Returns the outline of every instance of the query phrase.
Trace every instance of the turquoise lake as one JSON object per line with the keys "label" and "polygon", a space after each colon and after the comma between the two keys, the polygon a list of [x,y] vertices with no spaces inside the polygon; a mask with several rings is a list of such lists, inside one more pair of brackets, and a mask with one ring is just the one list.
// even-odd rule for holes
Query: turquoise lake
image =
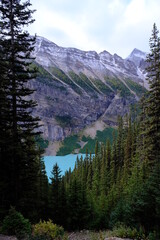
{"label": "turquoise lake", "polygon": [[51,172],[53,168],[53,166],[57,163],[61,171],[61,175],[64,175],[65,171],[69,170],[70,167],[72,171],[74,168],[77,157],[77,155],[80,159],[81,156],[85,157],[85,154],[68,154],[70,155],[60,156],[46,156],[44,157],[44,161],[45,165],[48,178],[52,177],[51,176]]}

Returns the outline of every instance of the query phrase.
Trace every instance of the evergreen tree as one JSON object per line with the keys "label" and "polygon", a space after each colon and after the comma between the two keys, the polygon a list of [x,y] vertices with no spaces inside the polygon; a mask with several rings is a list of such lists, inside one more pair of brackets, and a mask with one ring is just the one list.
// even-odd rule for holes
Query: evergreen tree
{"label": "evergreen tree", "polygon": [[81,229],[81,225],[83,225],[82,219],[80,218],[83,218],[82,211],[81,211],[83,206],[82,205],[83,202],[82,197],[82,190],[80,181],[74,174],[73,177],[69,187],[68,196],[68,215],[69,213],[68,220],[68,228],[71,229]]}
{"label": "evergreen tree", "polygon": [[160,40],[158,36],[159,31],[157,29],[156,24],[154,24],[153,27],[152,35],[150,39],[150,52],[147,57],[147,61],[149,65],[147,69],[148,74],[147,77],[150,87],[150,91],[148,96],[146,109],[147,113],[147,121],[145,134],[146,142],[147,157],[150,163],[156,163],[160,161],[160,152],[159,148],[160,144]]}
{"label": "evergreen tree", "polygon": [[65,184],[65,180],[64,175],[61,180],[60,188],[60,192],[59,196],[60,194],[59,201],[60,199],[59,206],[60,204],[59,220],[59,224],[63,226],[64,227],[68,227],[67,224],[68,211],[67,196],[67,190]]}
{"label": "evergreen tree", "polygon": [[97,156],[99,151],[99,143],[97,139],[95,147],[95,156]]}
{"label": "evergreen tree", "polygon": [[119,166],[122,167],[124,162],[124,148],[123,144],[124,146],[123,137],[123,120],[121,116],[119,116],[118,119],[118,133],[117,140],[117,144],[116,148],[117,148],[116,152]]}
{"label": "evergreen tree", "polygon": [[93,170],[92,157],[90,153],[89,165],[88,168],[87,183],[87,192],[89,193],[90,192],[92,188],[93,176]]}
{"label": "evergreen tree", "polygon": [[111,185],[113,185],[115,181],[117,172],[118,170],[118,164],[116,152],[116,139],[115,132],[113,132],[113,140],[112,151],[111,156],[110,169]]}
{"label": "evergreen tree", "polygon": [[1,0],[0,4],[0,73],[1,80],[0,87],[0,93],[2,100],[0,106],[0,123],[2,123],[0,130],[1,138],[0,143],[1,167],[0,182],[5,188],[2,194],[0,192],[0,205],[7,209],[11,204],[15,206],[25,214],[28,215],[33,213],[36,208],[38,199],[36,198],[38,189],[39,151],[35,143],[34,137],[36,128],[38,127],[38,118],[34,118],[32,115],[32,109],[37,105],[31,100],[29,100],[29,96],[34,92],[27,87],[27,83],[35,77],[35,70],[31,71],[29,66],[33,60],[31,53],[34,48],[35,38],[29,36],[28,32],[23,29],[33,22],[32,15],[33,11],[29,9],[31,5],[29,1],[9,0]]}
{"label": "evergreen tree", "polygon": [[56,162],[56,164],[53,167],[53,169],[51,173],[52,175],[50,179],[51,179],[51,215],[54,223],[60,224],[60,217],[61,207],[60,203],[61,193],[61,172],[59,167]]}
{"label": "evergreen tree", "polygon": [[101,148],[101,156],[102,160],[101,160],[100,175],[100,184],[99,182],[100,186],[100,192],[101,194],[105,194],[106,190],[106,181],[107,169],[106,165],[107,167],[106,160],[106,150],[104,145],[102,145]]}
{"label": "evergreen tree", "polygon": [[39,217],[42,219],[47,219],[49,214],[49,187],[48,178],[46,172],[44,161],[41,159],[40,160],[39,178],[39,185],[38,183],[39,189],[38,188],[39,192]]}
{"label": "evergreen tree", "polygon": [[[108,192],[110,187],[111,181],[111,173],[112,175],[111,170],[111,163],[112,159],[111,152],[112,152],[111,145],[109,140],[107,140],[106,153],[106,172],[105,176],[106,184],[105,183],[106,187],[106,195]],[[113,162],[112,163],[113,165]]]}
{"label": "evergreen tree", "polygon": [[126,173],[129,174],[132,160],[132,130],[131,117],[129,117],[127,124],[127,133],[125,142],[124,157],[124,171],[128,172]]}

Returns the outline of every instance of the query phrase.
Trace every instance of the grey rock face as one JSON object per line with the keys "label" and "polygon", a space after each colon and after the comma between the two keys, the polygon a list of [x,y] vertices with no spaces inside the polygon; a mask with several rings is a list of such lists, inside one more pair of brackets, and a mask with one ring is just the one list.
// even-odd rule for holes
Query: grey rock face
{"label": "grey rock face", "polygon": [[[38,67],[39,71],[38,77],[30,83],[30,87],[36,90],[32,96],[38,103],[38,107],[34,110],[33,114],[39,116],[43,125],[41,129],[45,138],[53,141],[62,140],[73,133],[77,133],[100,118],[109,125],[115,125],[117,115],[123,115],[127,113],[131,104],[137,101],[138,96],[134,86],[141,87],[137,84],[142,84],[145,72],[144,67],[144,55],[134,50],[126,60],[115,54],[111,55],[108,51],[104,51],[99,54],[94,51],[83,51],[73,48],[62,48],[44,38],[38,37],[33,55],[37,58],[35,63]],[[138,70],[142,72],[140,76]],[[133,87],[132,85],[132,81],[134,81]]]}
{"label": "grey rock face", "polygon": [[148,55],[146,53],[139,50],[135,48],[128,57],[127,59],[131,61],[137,66],[139,67],[141,62],[141,61],[146,59],[146,55]]}

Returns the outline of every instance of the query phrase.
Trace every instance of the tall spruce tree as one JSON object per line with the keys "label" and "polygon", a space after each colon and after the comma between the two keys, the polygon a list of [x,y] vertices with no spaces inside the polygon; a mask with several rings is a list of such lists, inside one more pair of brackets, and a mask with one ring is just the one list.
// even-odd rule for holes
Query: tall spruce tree
{"label": "tall spruce tree", "polygon": [[51,212],[52,218],[55,223],[60,224],[60,219],[61,207],[60,203],[61,195],[61,172],[59,167],[56,162],[56,164],[53,167],[53,169],[51,173],[52,174],[50,180],[51,178]]}
{"label": "tall spruce tree", "polygon": [[150,87],[150,91],[148,97],[146,106],[147,110],[147,118],[145,135],[146,139],[147,148],[147,155],[149,162],[154,163],[156,163],[160,161],[160,152],[159,148],[160,144],[160,39],[158,35],[159,31],[157,29],[156,24],[154,24],[152,34],[150,40],[150,52],[147,57],[147,61],[149,65],[147,69],[148,74],[147,77]]}
{"label": "tall spruce tree", "polygon": [[0,184],[4,186],[3,192],[0,192],[0,202],[1,208],[8,208],[11,204],[27,214],[31,211],[33,213],[36,208],[36,194],[38,190],[37,181],[38,183],[38,174],[39,164],[38,149],[36,146],[34,138],[36,128],[38,128],[38,118],[34,118],[32,115],[32,109],[37,105],[31,100],[29,100],[30,95],[34,92],[27,87],[28,81],[32,80],[35,76],[35,70],[30,71],[30,65],[33,60],[31,53],[34,48],[35,38],[29,36],[29,33],[23,28],[33,23],[32,14],[35,11],[29,9],[31,5],[30,1],[10,0],[1,0],[0,3],[0,71],[1,82],[0,87],[0,93],[2,100],[0,107],[1,112],[0,117],[0,123],[2,123],[0,130],[1,137],[0,146],[0,153],[1,157],[0,161],[1,167]]}

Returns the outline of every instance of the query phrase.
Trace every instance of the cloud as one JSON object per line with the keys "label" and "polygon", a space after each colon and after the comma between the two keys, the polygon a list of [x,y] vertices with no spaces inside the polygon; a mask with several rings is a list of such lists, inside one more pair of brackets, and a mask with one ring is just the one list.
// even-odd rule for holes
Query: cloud
{"label": "cloud", "polygon": [[131,51],[135,47],[143,50],[144,51],[148,51],[149,49],[149,40],[154,22],[156,22],[158,26],[160,22],[159,15],[159,10],[158,6],[160,6],[160,3],[156,0],[148,1],[150,0],[132,0],[126,7],[124,13],[115,26],[115,30],[113,34],[110,39],[110,42],[114,45],[116,45],[117,40],[119,42],[117,46],[119,47],[121,55],[123,55],[127,56],[127,53]]}
{"label": "cloud", "polygon": [[28,29],[32,34],[36,33],[53,41],[60,46],[71,47],[76,47],[85,50],[95,50],[99,52],[105,49],[113,54],[113,53],[117,52],[120,56],[125,57],[132,51],[134,47],[138,48],[144,51],[148,51],[148,43],[154,21],[156,22],[158,27],[160,26],[160,20],[159,16],[160,4],[159,0],[83,0],[79,1],[71,0],[32,0],[33,8],[37,9],[37,11],[34,15],[36,22]]}

